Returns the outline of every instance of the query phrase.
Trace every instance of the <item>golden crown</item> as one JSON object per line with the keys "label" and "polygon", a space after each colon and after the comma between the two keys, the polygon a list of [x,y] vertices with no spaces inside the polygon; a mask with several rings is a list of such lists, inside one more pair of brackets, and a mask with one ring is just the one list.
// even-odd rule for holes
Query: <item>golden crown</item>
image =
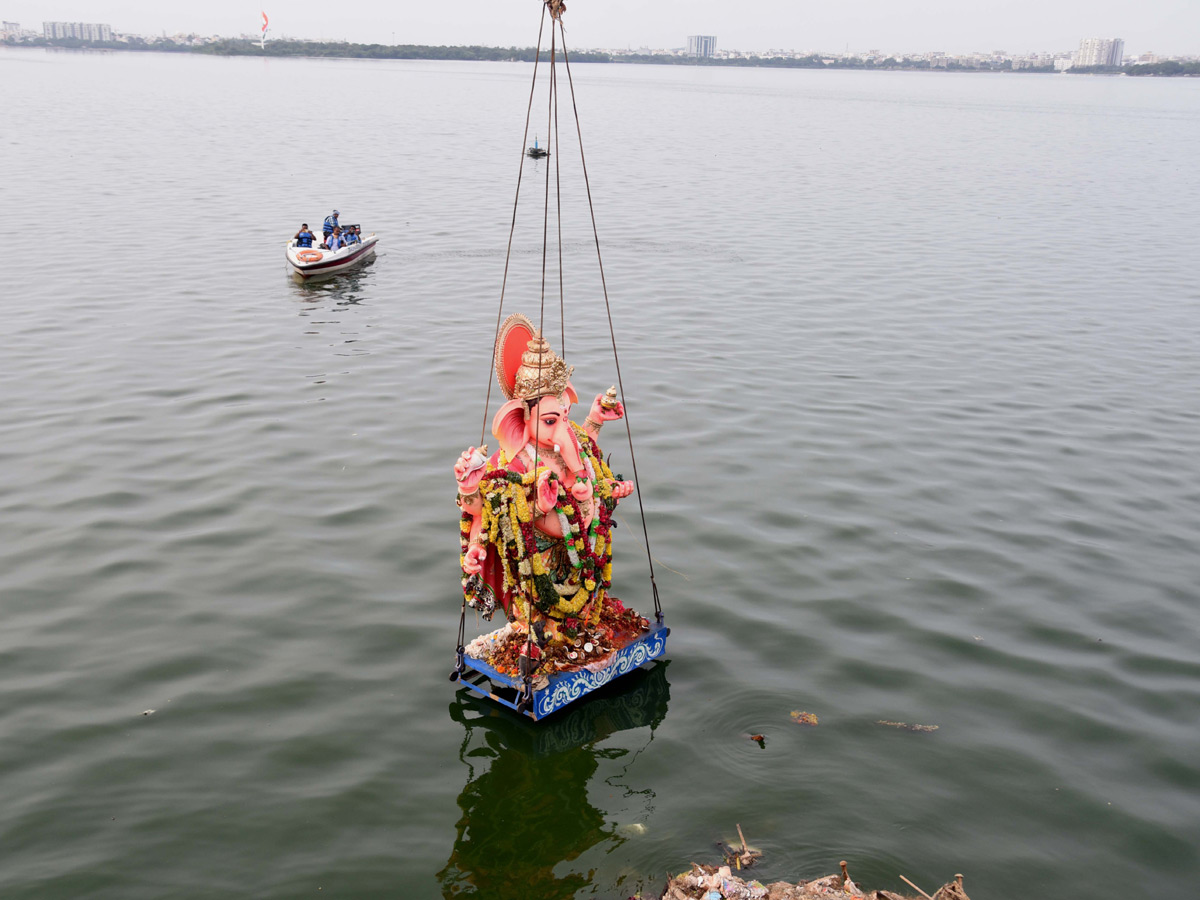
{"label": "golden crown", "polygon": [[568,382],[573,372],[573,367],[569,366],[551,350],[549,343],[541,336],[541,332],[537,331],[529,342],[521,358],[521,364],[516,373],[513,397],[524,400],[530,400],[549,395],[559,396],[566,390]]}

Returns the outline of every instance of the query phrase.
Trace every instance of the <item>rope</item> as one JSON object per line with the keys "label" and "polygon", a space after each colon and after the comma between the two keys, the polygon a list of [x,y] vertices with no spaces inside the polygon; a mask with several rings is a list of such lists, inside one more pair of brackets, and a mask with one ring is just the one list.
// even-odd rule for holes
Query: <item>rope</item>
{"label": "rope", "polygon": [[[565,37],[565,30],[559,20],[559,28],[562,33],[562,46],[565,66],[568,76],[572,104],[579,143],[581,162],[592,224],[614,358],[622,404],[625,405],[625,398],[609,298],[607,291],[589,178],[587,173],[581,129]],[[638,487],[637,495],[646,548],[655,609],[656,620],[661,624],[663,617],[659,593],[656,582],[645,514],[642,499],[632,436],[632,429],[627,406],[625,406],[625,420],[635,483]]]}
{"label": "rope", "polygon": [[558,269],[559,276],[561,351],[563,359],[567,359],[567,354],[565,342],[565,322],[563,268],[562,236],[561,193],[559,137],[558,110],[558,91],[556,67],[552,56],[551,75],[551,89],[554,95],[554,155],[557,213]]}
{"label": "rope", "polygon": [[497,350],[496,346],[502,321],[502,315],[511,255],[511,250],[515,228],[530,119],[540,57],[540,51],[547,8],[543,6],[537,46],[535,54],[535,63],[522,142],[517,184],[509,236],[499,305],[493,341],[493,351],[488,380],[480,442],[479,447],[485,443],[492,385],[494,378],[496,354]]}
{"label": "rope", "polygon": [[[544,336],[544,322],[546,275],[548,248],[548,230],[550,179],[551,166],[547,164],[544,206],[543,242],[540,306],[539,315],[539,330]],[[552,25],[549,63],[550,67],[550,86],[548,94],[547,126],[548,144],[553,123],[556,98],[554,92],[556,51],[555,42],[556,34]],[[541,366],[544,349],[539,354],[539,366]]]}
{"label": "rope", "polygon": [[465,592],[464,595],[459,622],[456,650],[456,664],[449,677],[450,682],[457,682],[465,669],[464,661],[465,647],[465,613],[467,606]]}
{"label": "rope", "polygon": [[[479,446],[484,444],[487,432],[488,416],[490,409],[490,396],[494,377],[498,338],[502,321],[507,282],[511,259],[511,250],[514,236],[528,135],[537,78],[547,6],[543,6],[540,21],[534,68],[521,147],[521,153],[503,276],[502,285],[493,340],[493,349],[489,371]],[[451,673],[451,680],[456,682],[463,669],[466,600],[465,595],[460,616],[456,669]],[[532,701],[531,681],[528,675],[525,680],[525,704]],[[533,637],[530,630],[530,642]],[[536,473],[536,457],[534,470]]]}
{"label": "rope", "polygon": [[[542,266],[538,334],[544,338],[539,347],[538,361],[540,370],[545,354],[544,325],[546,273],[548,250],[548,225],[549,209],[550,165],[546,166],[546,179],[544,207]],[[532,702],[532,682],[535,669],[532,654],[534,630],[533,625],[533,605],[531,601],[529,612],[529,624],[526,647],[527,670],[524,676],[524,697],[519,705],[527,708]],[[554,87],[555,55],[555,32],[552,24],[549,62],[550,68],[550,89],[548,90],[547,131],[549,141],[556,103]],[[535,428],[533,470],[535,474],[534,487],[536,504],[538,487],[536,476],[539,456],[541,416],[539,414]]]}

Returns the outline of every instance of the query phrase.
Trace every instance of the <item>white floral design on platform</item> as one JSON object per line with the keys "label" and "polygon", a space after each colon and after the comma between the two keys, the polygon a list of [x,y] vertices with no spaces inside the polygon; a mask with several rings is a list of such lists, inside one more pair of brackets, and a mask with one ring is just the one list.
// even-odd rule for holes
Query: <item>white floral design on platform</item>
{"label": "white floral design on platform", "polygon": [[611,681],[656,658],[664,652],[668,629],[661,628],[649,636],[619,651],[610,664],[597,672],[583,670],[555,679],[547,689],[535,694],[536,714],[540,718],[578,699],[582,696],[603,686]]}

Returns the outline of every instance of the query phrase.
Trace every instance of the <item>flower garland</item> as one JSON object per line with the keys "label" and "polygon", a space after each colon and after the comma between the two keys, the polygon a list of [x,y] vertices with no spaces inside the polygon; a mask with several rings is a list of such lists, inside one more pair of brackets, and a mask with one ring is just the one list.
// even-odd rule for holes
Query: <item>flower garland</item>
{"label": "flower garland", "polygon": [[[598,623],[611,581],[613,494],[614,477],[595,443],[580,426],[569,423],[578,440],[586,477],[593,489],[594,515],[586,527],[581,510],[568,488],[548,466],[541,466],[529,474],[508,470],[509,461],[501,454],[498,465],[489,460],[478,487],[483,499],[480,537],[500,556],[504,593],[510,597],[512,614],[525,618],[530,603],[545,615],[558,619],[576,620],[577,615],[590,627]],[[531,499],[540,478],[547,474],[558,495],[553,513],[558,518],[572,572],[562,588],[579,587],[562,597],[546,567],[533,524],[535,509]],[[474,519],[464,509],[461,526],[461,563],[465,561]],[[474,600],[465,575],[462,582],[469,602]]]}

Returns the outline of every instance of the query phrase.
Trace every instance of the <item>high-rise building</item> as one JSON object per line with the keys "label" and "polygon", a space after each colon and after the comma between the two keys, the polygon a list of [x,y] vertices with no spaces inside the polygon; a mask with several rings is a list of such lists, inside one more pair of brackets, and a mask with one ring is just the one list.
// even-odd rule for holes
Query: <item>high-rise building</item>
{"label": "high-rise building", "polygon": [[1095,66],[1122,66],[1124,51],[1124,43],[1123,39],[1086,38],[1081,40],[1079,49],[1076,55],[1075,65],[1080,67]]}
{"label": "high-rise building", "polygon": [[716,47],[716,36],[710,35],[696,35],[688,37],[688,45],[687,54],[690,57],[703,58],[711,58],[714,56]]}
{"label": "high-rise building", "polygon": [[112,42],[112,30],[108,24],[96,24],[61,22],[43,22],[43,36],[48,39],[66,39],[71,38],[88,41]]}

